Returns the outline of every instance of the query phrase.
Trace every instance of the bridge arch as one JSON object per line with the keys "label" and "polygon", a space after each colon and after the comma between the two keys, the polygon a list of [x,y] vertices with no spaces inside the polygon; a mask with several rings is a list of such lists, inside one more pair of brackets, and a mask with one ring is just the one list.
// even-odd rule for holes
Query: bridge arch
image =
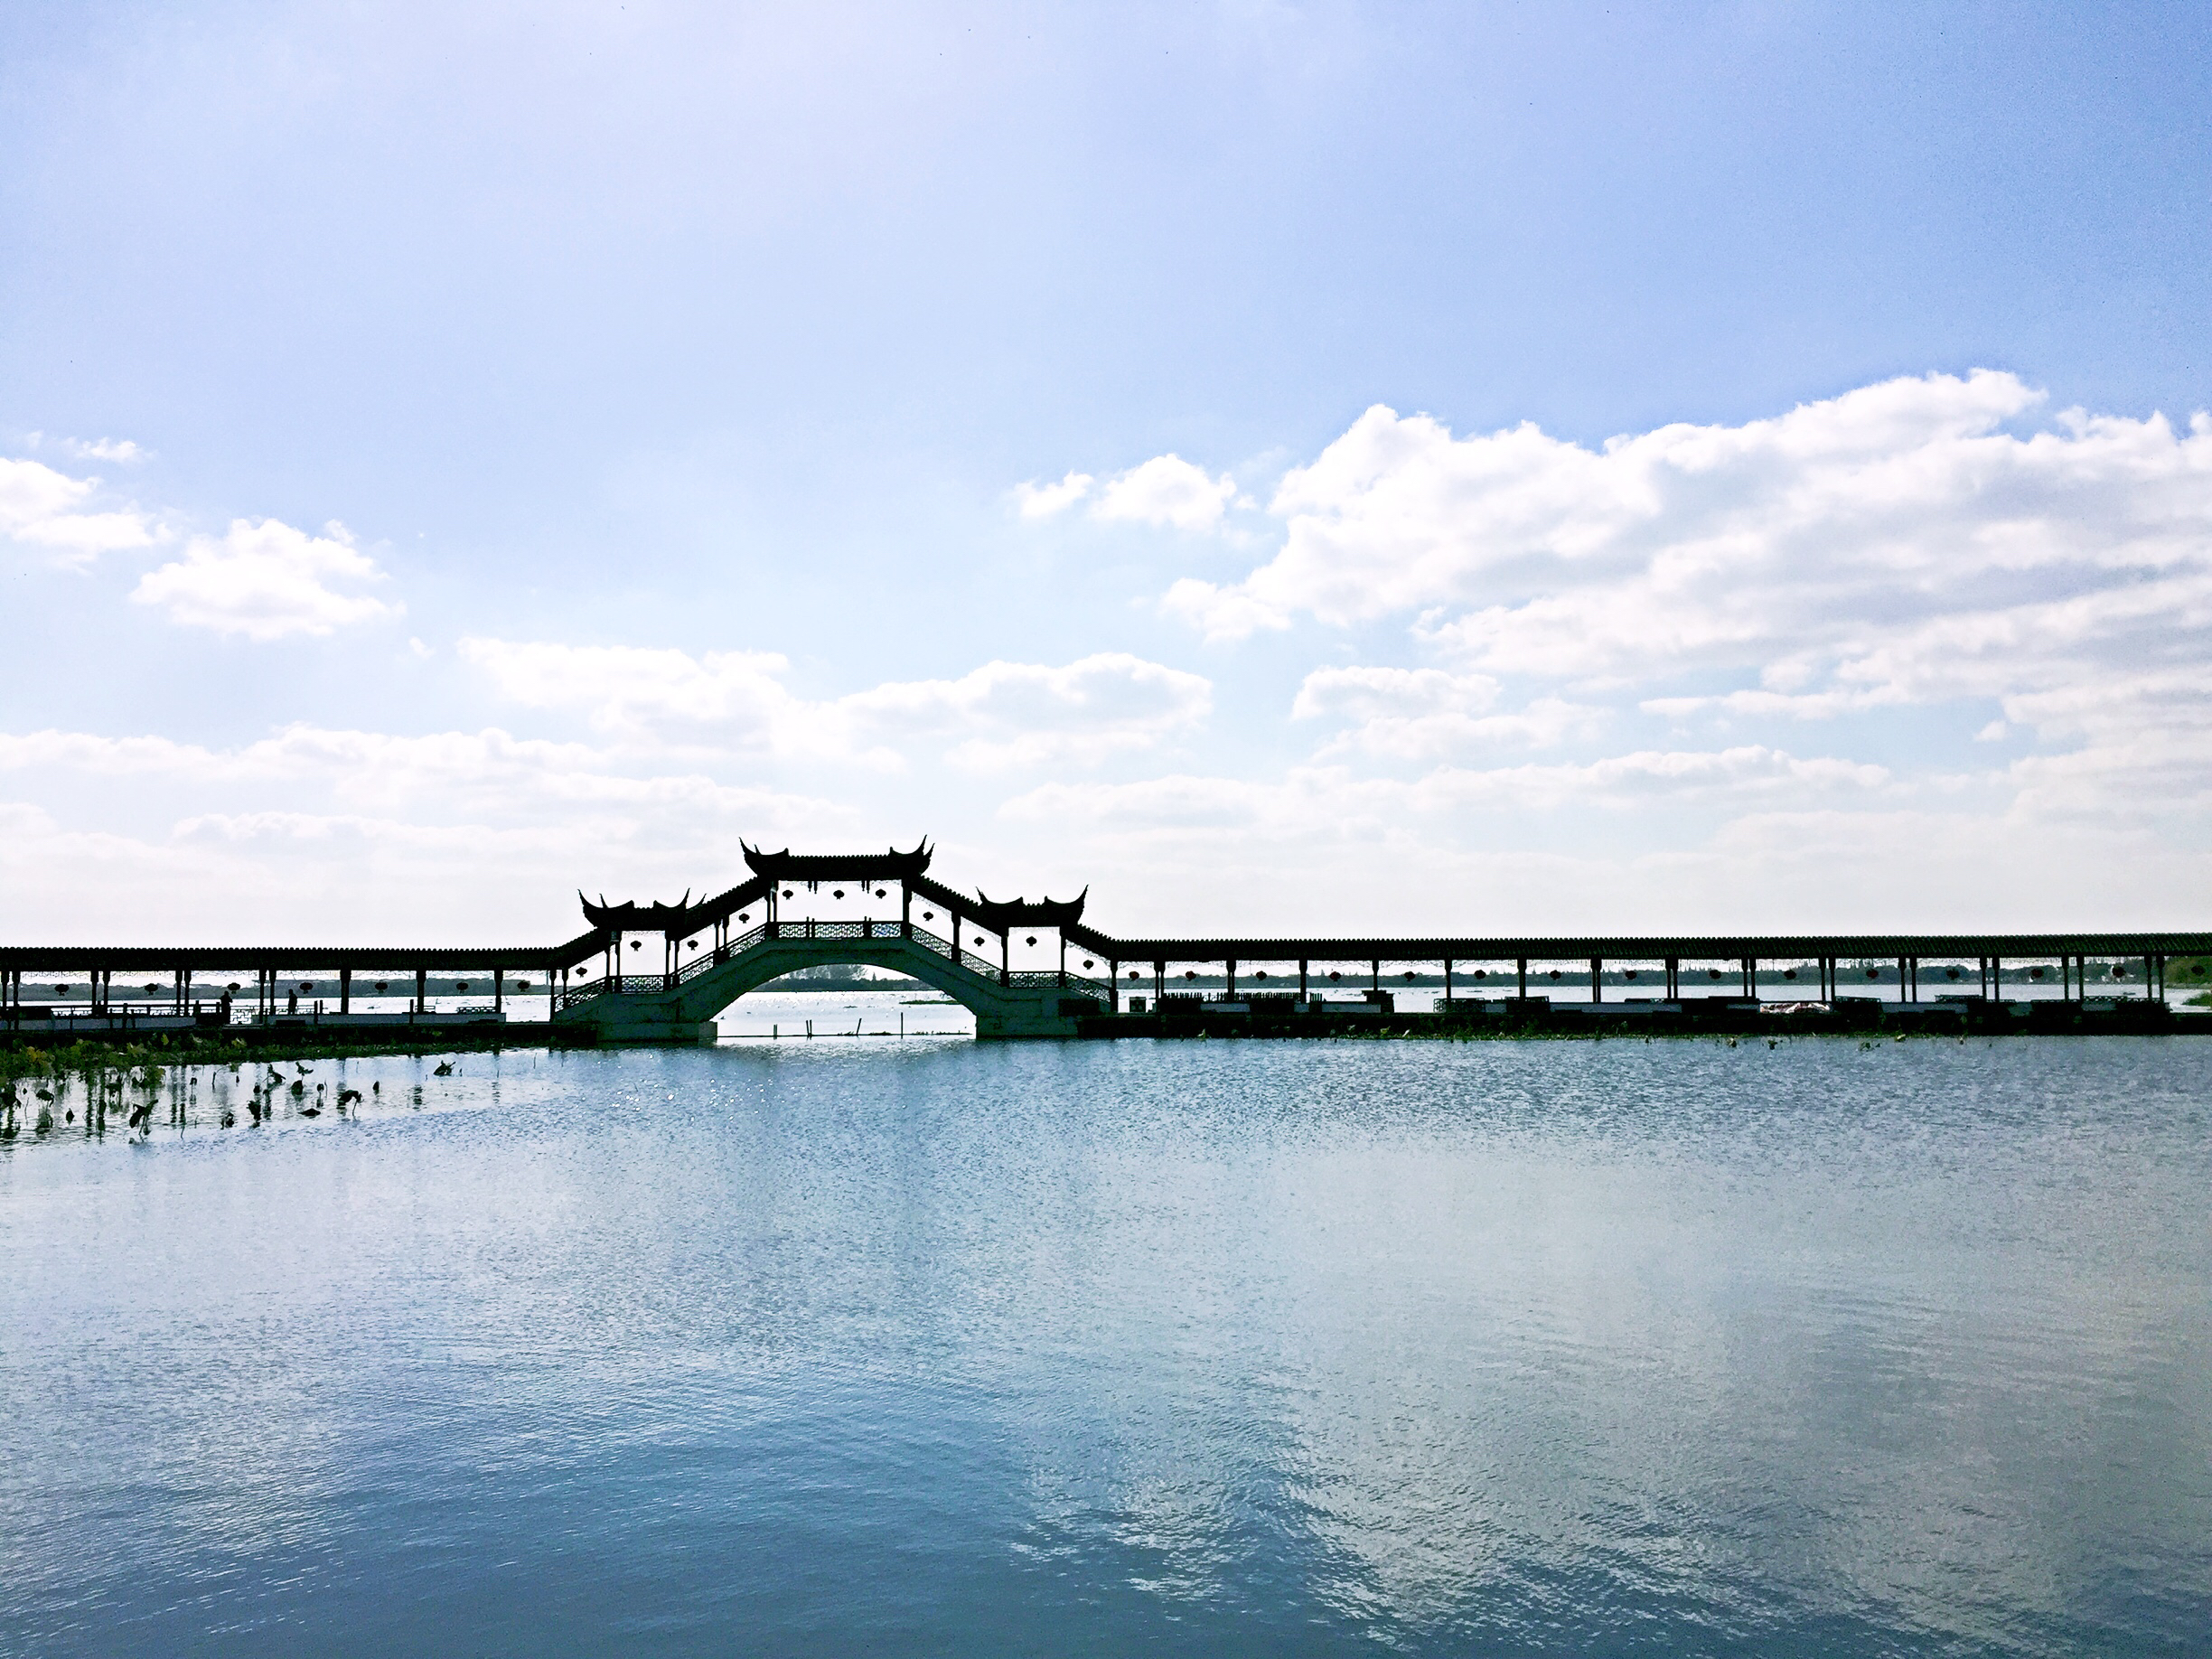
{"label": "bridge arch", "polygon": [[867,966],[893,971],[926,985],[964,1007],[981,1019],[998,1010],[989,993],[998,989],[969,970],[955,968],[939,953],[897,940],[793,940],[764,943],[699,978],[703,1002],[720,1002],[706,1017],[712,1018],[743,997],[793,972],[821,967]]}

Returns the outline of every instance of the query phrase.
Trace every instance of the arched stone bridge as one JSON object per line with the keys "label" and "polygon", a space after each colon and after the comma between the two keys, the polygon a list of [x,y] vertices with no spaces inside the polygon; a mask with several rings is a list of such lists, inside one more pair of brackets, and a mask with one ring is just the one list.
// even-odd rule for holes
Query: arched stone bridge
{"label": "arched stone bridge", "polygon": [[[1070,930],[1079,927],[1084,900],[999,901],[961,894],[926,876],[932,852],[925,843],[907,853],[814,857],[743,848],[753,879],[709,900],[651,905],[584,903],[586,916],[607,942],[600,978],[565,985],[556,997],[555,1022],[589,1024],[603,1043],[678,1043],[713,1040],[712,1017],[749,990],[798,970],[831,965],[869,965],[909,975],[970,1009],[980,1038],[1073,1036],[1080,1017],[1105,1011],[1113,1000],[1111,981],[1093,954],[1073,971],[1064,965]],[[814,892],[828,886],[835,901],[898,898],[897,919],[786,919],[779,913],[802,885]],[[1061,933],[1063,966],[1051,971],[1011,969],[1011,934],[1022,927],[1046,927]],[[649,975],[623,972],[618,959],[624,938],[636,933],[661,935],[662,971]],[[958,944],[963,931],[978,926],[997,936],[1001,959],[996,963]]]}
{"label": "arched stone bridge", "polygon": [[1079,1017],[1105,1011],[1111,994],[1108,983],[1073,972],[1004,971],[969,951],[955,962],[950,943],[920,925],[890,921],[840,923],[795,921],[761,926],[691,961],[671,975],[623,975],[575,987],[560,996],[556,1022],[586,1022],[598,1028],[601,1042],[656,1044],[713,1040],[713,1017],[745,993],[784,975],[816,966],[868,965],[911,976],[965,1006],[975,1015],[979,1037],[1073,1036]]}

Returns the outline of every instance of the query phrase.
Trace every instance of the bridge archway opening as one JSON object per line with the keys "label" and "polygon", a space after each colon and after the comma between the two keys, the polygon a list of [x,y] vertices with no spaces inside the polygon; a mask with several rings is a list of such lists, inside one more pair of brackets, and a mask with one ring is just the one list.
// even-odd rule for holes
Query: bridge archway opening
{"label": "bridge archway opening", "polygon": [[712,1017],[722,1040],[903,1036],[976,1038],[979,1011],[949,990],[901,969],[894,970],[866,961],[818,963],[787,971],[745,988]]}
{"label": "bridge archway opening", "polygon": [[[819,1033],[829,1012],[843,1013],[841,1003],[854,1003],[867,1031],[876,1029],[868,1014],[882,1013],[889,1028],[896,1031],[902,1008],[910,1015],[904,1024],[910,1034],[976,1035],[981,1021],[997,1011],[988,1000],[997,989],[918,943],[900,938],[844,939],[791,937],[763,942],[702,978],[707,1001],[720,1005],[711,1017],[725,1035],[739,1035],[759,1023],[778,1030],[790,1019],[814,1018]],[[898,977],[883,992],[849,988],[838,993],[783,989],[796,972],[826,972],[848,981],[864,969]],[[746,998],[764,995],[774,1000],[773,1012],[766,1002],[745,1008]],[[863,996],[878,1004],[873,1011],[854,1001]],[[823,1004],[824,1014],[807,1014],[809,1004]],[[910,1017],[926,1012],[926,1021]]]}

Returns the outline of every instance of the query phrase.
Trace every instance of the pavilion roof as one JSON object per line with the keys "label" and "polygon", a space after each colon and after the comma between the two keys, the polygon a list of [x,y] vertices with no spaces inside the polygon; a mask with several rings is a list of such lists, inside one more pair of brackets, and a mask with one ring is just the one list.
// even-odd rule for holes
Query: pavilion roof
{"label": "pavilion roof", "polygon": [[773,881],[801,881],[814,884],[824,880],[868,881],[887,879],[908,883],[927,871],[933,853],[925,838],[914,850],[903,852],[894,848],[880,853],[805,855],[786,850],[773,853],[740,843],[745,861],[755,875]]}

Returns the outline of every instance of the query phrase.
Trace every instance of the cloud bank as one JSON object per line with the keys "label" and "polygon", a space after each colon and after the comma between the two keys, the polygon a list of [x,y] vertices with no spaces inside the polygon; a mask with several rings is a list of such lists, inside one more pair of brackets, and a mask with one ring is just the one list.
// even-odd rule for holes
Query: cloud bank
{"label": "cloud bank", "polygon": [[1648,680],[1701,671],[1752,670],[1775,696],[1800,699],[1803,712],[2011,691],[2196,651],[2212,605],[2212,418],[2199,415],[2179,433],[2164,419],[2060,415],[2055,430],[2004,431],[2041,399],[2010,374],[1896,380],[1740,426],[1671,426],[1589,449],[1527,426],[1457,439],[1434,420],[1373,408],[1314,462],[1286,475],[1270,506],[1286,524],[1280,552],[1235,584],[1184,578],[1166,595],[1167,608],[1218,639],[1288,627],[1300,614],[1339,627],[1414,614],[1423,639],[1458,661],[1487,671],[1590,681]]}
{"label": "cloud bank", "polygon": [[1091,474],[1072,471],[1055,483],[1017,485],[1015,494],[1018,512],[1026,520],[1046,519],[1089,499],[1093,520],[1201,532],[1216,527],[1239,493],[1230,474],[1213,475],[1170,452],[1099,483]]}
{"label": "cloud bank", "polygon": [[159,567],[141,578],[132,595],[133,601],[162,609],[173,623],[267,642],[294,635],[327,636],[343,626],[400,614],[404,607],[346,587],[381,583],[386,576],[342,524],[331,523],[318,538],[271,519],[256,521],[239,519],[221,537],[196,536],[188,543],[183,559]]}
{"label": "cloud bank", "polygon": [[101,487],[96,478],[71,478],[35,461],[0,457],[0,534],[16,541],[50,549],[65,564],[83,565],[103,553],[153,546],[158,538],[151,517],[135,510],[87,511],[87,503]]}

